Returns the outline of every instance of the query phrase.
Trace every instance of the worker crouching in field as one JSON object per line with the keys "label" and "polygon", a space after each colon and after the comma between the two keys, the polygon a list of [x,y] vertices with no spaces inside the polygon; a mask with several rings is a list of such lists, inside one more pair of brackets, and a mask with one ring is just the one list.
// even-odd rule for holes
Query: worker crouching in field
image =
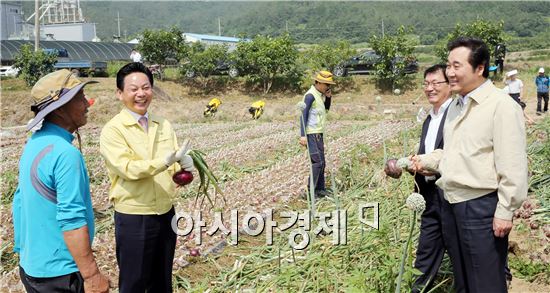
{"label": "worker crouching in field", "polygon": [[324,173],[325,167],[325,160],[323,136],[325,129],[327,111],[330,109],[332,95],[330,86],[335,84],[332,73],[327,71],[320,71],[314,78],[314,83],[304,96],[303,101],[304,105],[300,120],[300,127],[301,135],[299,143],[308,148],[311,165],[311,176],[308,182],[308,191],[311,187],[309,182],[313,183],[316,197],[323,197],[327,195]]}
{"label": "worker crouching in field", "polygon": [[205,109],[203,112],[204,117],[212,117],[216,114],[219,107],[222,103],[222,101],[221,100],[217,98],[214,98],[210,100]]}
{"label": "worker crouching in field", "polygon": [[248,111],[252,116],[253,119],[256,120],[260,118],[264,111],[265,103],[265,102],[261,100],[253,103],[252,104]]}

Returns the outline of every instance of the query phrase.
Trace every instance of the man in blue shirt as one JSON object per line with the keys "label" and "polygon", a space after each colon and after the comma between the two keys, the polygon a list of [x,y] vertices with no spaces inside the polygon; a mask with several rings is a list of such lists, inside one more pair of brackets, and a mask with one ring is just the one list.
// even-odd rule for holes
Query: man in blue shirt
{"label": "man in blue shirt", "polygon": [[[543,67],[541,67],[538,72],[538,75],[535,80],[536,85],[537,89],[537,115],[541,115],[543,111],[544,112],[547,112],[548,110],[549,94],[550,80],[548,76],[549,75],[545,75],[545,72]],[[541,103],[543,99],[544,101],[544,108],[542,112],[542,110]]]}
{"label": "man in blue shirt", "polygon": [[82,155],[78,149],[72,145],[74,131],[78,135],[78,128],[86,124],[89,104],[84,94],[84,86],[94,81],[84,82],[80,81],[67,70],[61,70],[46,75],[37,82],[30,93],[35,102],[31,107],[36,116],[27,126],[28,131],[43,121],[42,127],[33,134],[26,145],[19,163],[19,184],[13,199],[14,249],[20,256],[20,278],[28,292],[109,292],[109,281],[99,270],[91,249],[94,232],[94,219],[90,193],[88,172]]}

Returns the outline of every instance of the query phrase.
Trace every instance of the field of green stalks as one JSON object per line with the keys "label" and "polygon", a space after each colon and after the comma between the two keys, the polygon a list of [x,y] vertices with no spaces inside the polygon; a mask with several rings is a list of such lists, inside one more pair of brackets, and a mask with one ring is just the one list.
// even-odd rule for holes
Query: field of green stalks
{"label": "field of green stalks", "polygon": [[[330,121],[326,136],[327,182],[334,194],[316,202],[308,233],[309,245],[304,249],[294,249],[289,244],[290,235],[298,225],[284,231],[274,228],[272,245],[266,244],[266,231],[255,237],[246,235],[242,228],[238,245],[231,245],[231,236],[219,232],[208,236],[206,226],[200,235],[195,231],[178,239],[174,265],[174,287],[176,291],[189,292],[394,292],[399,280],[400,291],[408,291],[416,273],[412,266],[418,233],[419,216],[405,207],[405,200],[413,189],[412,176],[404,176],[399,180],[386,177],[382,170],[386,158],[413,154],[418,139],[420,125],[411,117],[397,120],[351,121],[344,120]],[[217,194],[213,206],[196,195],[197,182],[178,190],[177,212],[202,211],[204,221],[211,224],[213,212],[222,212],[224,226],[229,227],[230,210],[238,210],[241,215],[254,211],[265,217],[269,208],[280,225],[285,222],[284,212],[296,211],[302,215],[309,214],[311,206],[305,199],[305,187],[309,166],[306,151],[297,144],[298,127],[295,122],[241,122],[176,124],[178,138],[193,137],[193,148],[204,151],[206,160],[220,181],[224,196]],[[550,281],[548,256],[550,231],[548,214],[550,185],[549,168],[550,144],[548,137],[550,117],[529,128],[529,152],[531,179],[530,199],[518,213],[514,242],[517,248],[510,260],[515,276],[542,288]],[[83,129],[83,151],[91,177],[91,188],[96,216],[96,236],[93,247],[100,266],[116,284],[117,276],[112,208],[107,198],[109,185],[104,164],[99,155],[97,138],[101,127],[90,126]],[[22,292],[23,288],[18,279],[17,256],[12,253],[11,201],[17,182],[17,162],[27,136],[22,130],[13,130],[9,139],[3,139],[1,230],[1,291]],[[316,215],[337,210],[347,211],[346,244],[333,244],[334,234],[312,232],[321,223]],[[359,221],[359,205],[378,202],[379,228],[375,229]],[[450,292],[453,281],[449,263],[446,259],[433,292]],[[192,250],[199,252],[200,256],[190,256]],[[197,245],[197,236],[202,239],[201,245]]]}
{"label": "field of green stalks", "polygon": [[[185,87],[171,80],[158,83],[167,97],[155,96],[151,111],[168,118],[174,126],[179,141],[190,138],[192,148],[204,152],[206,161],[219,180],[223,195],[209,189],[213,204],[197,193],[199,180],[178,189],[175,206],[179,214],[201,212],[206,227],[178,237],[173,269],[174,292],[408,292],[417,272],[413,268],[421,215],[406,207],[406,200],[415,187],[411,176],[405,174],[398,180],[386,177],[383,170],[385,160],[413,154],[416,150],[421,128],[416,116],[420,107],[428,107],[421,90],[416,88],[399,95],[378,92],[368,78],[353,77],[354,89],[339,89],[330,111],[325,140],[327,186],[332,190],[332,195],[312,203],[306,200],[306,182],[310,168],[306,151],[298,142],[299,131],[295,105],[302,95],[282,93],[266,98],[266,112],[258,121],[251,121],[246,109],[257,97],[236,89],[218,93],[224,102],[219,113],[212,120],[201,117],[204,106],[212,96],[195,96]],[[514,277],[509,292],[550,292],[550,115],[534,116],[535,99],[533,87],[528,87],[526,113],[535,119],[535,123],[528,126],[529,198],[516,213],[510,240],[509,262]],[[20,126],[30,119],[28,90],[19,79],[2,80],[0,191],[0,292],[24,292],[18,273],[18,256],[13,253],[13,232],[11,204],[18,181],[18,160],[28,136]],[[96,220],[96,233],[93,249],[101,270],[106,273],[117,289],[118,274],[115,252],[113,209],[108,199],[109,182],[104,162],[99,154],[99,135],[102,125],[120,110],[120,103],[113,95],[114,79],[106,78],[86,92],[97,101],[90,111],[90,123],[81,129],[83,152],[91,179],[90,185]],[[335,211],[346,212],[345,243],[334,244],[335,233],[317,230],[323,225],[322,216]],[[453,275],[446,257],[431,292],[452,292]],[[223,216],[219,223],[230,229],[232,211],[239,213],[238,244],[233,246],[234,235],[221,232],[209,233],[218,213]],[[272,228],[272,237],[267,236],[267,227],[256,236],[249,236],[241,220],[249,213],[256,213],[262,220],[252,219],[247,226],[253,232],[271,216],[278,226]],[[359,210],[361,206],[374,203],[378,208],[378,228],[360,219],[374,219],[374,209]],[[298,213],[299,218],[294,226],[283,230],[292,212]],[[299,249],[289,244],[289,238],[298,243],[309,238],[307,247]],[[530,80],[534,73],[524,70],[519,76],[525,81]],[[302,233],[300,224],[312,228]]]}

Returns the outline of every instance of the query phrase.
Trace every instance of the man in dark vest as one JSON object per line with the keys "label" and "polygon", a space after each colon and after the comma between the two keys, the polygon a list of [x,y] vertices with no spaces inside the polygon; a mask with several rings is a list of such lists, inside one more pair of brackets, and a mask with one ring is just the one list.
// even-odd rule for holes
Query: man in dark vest
{"label": "man in dark vest", "polygon": [[504,61],[506,53],[506,46],[502,44],[497,44],[495,48],[494,58],[495,60],[495,64],[497,67],[497,71],[500,71],[500,74],[502,74],[504,69]]}
{"label": "man in dark vest", "polygon": [[[419,240],[416,255],[415,266],[422,274],[417,277],[413,286],[413,292],[428,292],[433,285],[444,255],[445,251],[450,255],[453,265],[460,265],[460,260],[456,238],[455,225],[450,206],[444,197],[443,192],[434,182],[441,176],[437,173],[423,172],[415,175],[418,192],[424,196],[426,203],[426,208],[422,214]],[[443,149],[443,130],[448,107],[452,100],[449,82],[445,73],[446,65],[439,64],[429,67],[424,73],[423,90],[432,108],[423,124],[418,154],[430,154],[434,149]],[[456,278],[455,286],[456,292],[464,292],[464,285],[461,278]]]}

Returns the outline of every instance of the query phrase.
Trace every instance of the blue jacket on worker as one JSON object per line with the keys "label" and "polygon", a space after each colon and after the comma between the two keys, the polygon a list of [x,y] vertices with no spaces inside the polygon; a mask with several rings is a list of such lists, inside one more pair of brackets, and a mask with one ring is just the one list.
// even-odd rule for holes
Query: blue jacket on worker
{"label": "blue jacket on worker", "polygon": [[34,277],[42,278],[66,275],[79,270],[64,241],[63,232],[80,228],[87,225],[91,244],[94,233],[94,218],[90,193],[88,172],[82,154],[72,143],[74,136],[64,129],[55,124],[44,121],[42,129],[33,134],[24,149],[19,165],[19,184],[13,199],[14,249],[20,256],[20,264],[27,274]]}
{"label": "blue jacket on worker", "polygon": [[545,93],[549,92],[550,83],[550,79],[549,76],[545,75],[541,76],[540,75],[536,77],[535,81],[538,93]]}

